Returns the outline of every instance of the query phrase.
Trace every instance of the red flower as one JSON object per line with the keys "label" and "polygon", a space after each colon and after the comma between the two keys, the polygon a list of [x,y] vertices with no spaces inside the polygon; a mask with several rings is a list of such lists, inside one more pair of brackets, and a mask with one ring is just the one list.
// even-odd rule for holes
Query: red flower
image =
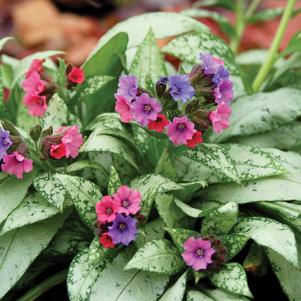
{"label": "red flower", "polygon": [[194,148],[197,145],[203,142],[202,133],[198,131],[194,132],[192,139],[188,140],[186,144],[186,146],[190,148]]}
{"label": "red flower", "polygon": [[148,124],[148,129],[153,130],[160,133],[164,131],[165,127],[169,124],[169,120],[167,119],[165,115],[161,114],[158,114],[157,119],[154,121],[150,120]]}
{"label": "red flower", "polygon": [[104,233],[100,236],[99,240],[100,244],[105,248],[108,248],[112,249],[116,246],[115,245],[112,240],[112,239],[108,233]]}
{"label": "red flower", "polygon": [[42,60],[38,59],[34,59],[31,64],[28,70],[25,75],[26,78],[30,77],[33,72],[41,73],[43,70],[43,64],[45,60],[43,58]]}
{"label": "red flower", "polygon": [[55,158],[56,159],[61,159],[61,158],[66,156],[67,148],[65,144],[63,143],[62,143],[55,145],[56,144],[51,145],[50,152],[51,157]]}
{"label": "red flower", "polygon": [[82,84],[84,82],[85,78],[84,72],[81,68],[75,67],[74,66],[68,75],[68,77],[69,81],[75,84]]}

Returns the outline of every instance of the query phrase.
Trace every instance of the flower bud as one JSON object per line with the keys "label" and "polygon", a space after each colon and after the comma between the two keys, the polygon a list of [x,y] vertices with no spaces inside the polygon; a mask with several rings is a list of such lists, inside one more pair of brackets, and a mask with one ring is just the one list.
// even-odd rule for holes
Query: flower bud
{"label": "flower bud", "polygon": [[33,141],[37,142],[40,137],[42,131],[42,127],[40,125],[36,125],[36,126],[30,129],[30,136],[33,140]]}
{"label": "flower bud", "polygon": [[157,81],[156,86],[156,91],[159,98],[163,96],[165,93],[167,89],[168,81],[168,77],[162,77]]}

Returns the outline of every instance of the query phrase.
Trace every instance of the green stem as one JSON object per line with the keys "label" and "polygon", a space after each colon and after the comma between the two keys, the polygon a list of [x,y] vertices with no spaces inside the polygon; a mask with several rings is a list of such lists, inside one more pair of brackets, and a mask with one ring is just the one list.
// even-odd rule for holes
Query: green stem
{"label": "green stem", "polygon": [[254,92],[255,92],[259,91],[263,83],[266,79],[269,73],[272,68],[278,57],[278,51],[280,44],[282,40],[292,12],[295,4],[296,0],[288,0],[288,2],[280,23],[274,39],[271,46],[267,56],[267,58],[265,62],[262,66],[257,75],[253,83],[253,88]]}
{"label": "green stem", "polygon": [[253,0],[251,4],[249,6],[245,14],[245,18],[248,19],[253,15],[259,5],[261,1],[262,0]]}
{"label": "green stem", "polygon": [[243,11],[244,9],[244,1],[242,0],[236,0],[235,10],[236,20],[235,24],[236,32],[235,38],[231,41],[230,46],[231,49],[236,53],[238,50],[240,44],[241,38],[243,34],[245,27],[245,23]]}
{"label": "green stem", "polygon": [[33,301],[37,299],[40,296],[53,287],[65,281],[67,277],[68,268],[52,276],[41,283],[27,292],[27,293],[17,300],[18,301]]}

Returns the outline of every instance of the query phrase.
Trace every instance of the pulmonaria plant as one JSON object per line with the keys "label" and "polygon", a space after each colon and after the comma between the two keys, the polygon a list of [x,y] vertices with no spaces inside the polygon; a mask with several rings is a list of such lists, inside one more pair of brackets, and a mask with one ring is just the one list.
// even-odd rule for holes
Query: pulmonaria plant
{"label": "pulmonaria plant", "polygon": [[108,195],[103,197],[96,205],[97,223],[98,227],[97,232],[99,236],[99,243],[105,248],[114,248],[118,245],[127,246],[136,239],[137,232],[137,227],[141,201],[141,194],[137,191],[125,185],[119,187],[116,193],[111,196]]}
{"label": "pulmonaria plant", "polygon": [[194,66],[189,74],[179,74],[159,78],[156,84],[156,95],[152,95],[148,92],[138,86],[138,79],[133,75],[122,75],[119,80],[118,90],[115,96],[116,100],[115,109],[119,114],[122,121],[126,123],[132,121],[136,121],[142,126],[160,133],[165,132],[174,145],[185,145],[192,148],[203,142],[203,134],[211,126],[214,132],[219,133],[229,127],[229,119],[231,115],[231,109],[229,105],[233,98],[233,88],[232,82],[229,78],[229,71],[224,67],[224,62],[208,53],[204,54],[200,54],[200,63]]}

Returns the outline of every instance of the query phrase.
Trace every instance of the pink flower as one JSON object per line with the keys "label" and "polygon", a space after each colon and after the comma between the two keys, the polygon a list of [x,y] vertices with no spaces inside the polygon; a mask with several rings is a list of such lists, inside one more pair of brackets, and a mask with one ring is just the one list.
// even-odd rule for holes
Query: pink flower
{"label": "pink flower", "polygon": [[124,185],[120,187],[119,188],[117,192],[117,193],[113,195],[114,201],[119,205],[118,212],[119,214],[123,213],[127,215],[133,214],[133,215],[137,213],[141,208],[140,204],[141,202],[141,196],[140,192],[136,191],[137,190],[132,189],[125,185]]}
{"label": "pink flower", "polygon": [[29,114],[33,116],[36,116],[43,117],[47,109],[46,96],[42,96],[35,94],[26,94],[23,99],[23,104],[28,108]]}
{"label": "pink flower", "polygon": [[40,74],[35,71],[33,71],[30,76],[23,81],[22,86],[22,87],[26,93],[27,94],[34,94],[32,95],[40,94],[45,90],[45,86],[46,82],[42,80],[41,79]]}
{"label": "pink flower", "polygon": [[43,70],[43,66],[44,60],[36,59],[34,59],[31,64],[29,69],[28,70],[25,74],[26,79],[27,78],[30,77],[33,72],[41,73]]}
{"label": "pink flower", "polygon": [[184,116],[180,117],[174,117],[173,122],[169,124],[165,127],[167,128],[167,133],[171,141],[176,145],[187,144],[187,142],[193,138],[193,135],[195,131],[194,128],[194,124],[186,117],[188,116]]}
{"label": "pink flower", "polygon": [[56,144],[51,145],[50,149],[50,153],[51,157],[55,158],[56,159],[60,159],[66,156],[66,145],[63,143],[62,143],[55,145]]}
{"label": "pink flower", "polygon": [[68,73],[68,78],[70,82],[77,84],[81,84],[83,83],[85,79],[85,75],[83,69],[77,67],[73,67],[69,74]]}
{"label": "pink flower", "polygon": [[228,80],[223,80],[215,89],[214,87],[214,92],[215,102],[219,104],[220,103],[224,102],[224,103],[228,104],[232,101],[233,97],[233,86],[232,81]]}
{"label": "pink flower", "polygon": [[2,170],[5,172],[9,174],[14,174],[18,179],[22,179],[24,171],[26,173],[30,172],[33,168],[33,161],[29,159],[27,159],[21,154],[16,151],[10,155],[6,155],[3,157],[3,161]]}
{"label": "pink flower", "polygon": [[105,196],[97,203],[96,204],[96,209],[97,219],[100,223],[104,224],[105,223],[114,221],[116,217],[117,212],[119,208],[119,207],[118,203],[113,200],[111,196]]}
{"label": "pink flower", "polygon": [[57,130],[57,134],[63,132],[63,136],[61,140],[62,143],[65,144],[66,148],[66,158],[73,157],[71,158],[76,158],[78,155],[80,147],[83,143],[83,138],[79,131],[78,126],[74,125],[75,126],[67,127],[63,127]]}
{"label": "pink flower", "polygon": [[119,95],[115,94],[116,102],[115,106],[115,110],[118,114],[119,113],[121,121],[126,123],[130,122],[133,118],[130,109],[130,107],[127,101],[124,96]]}
{"label": "pink flower", "polygon": [[184,260],[187,265],[192,267],[195,271],[204,270],[206,269],[208,264],[212,263],[212,256],[216,251],[212,248],[211,243],[209,240],[201,239],[203,238],[198,238],[190,237],[185,241],[183,245],[184,249],[182,256]]}
{"label": "pink flower", "polygon": [[223,131],[225,129],[229,127],[229,119],[231,115],[232,111],[230,107],[225,103],[223,102],[217,106],[216,110],[210,112],[209,117],[212,123],[214,132],[219,133]]}

